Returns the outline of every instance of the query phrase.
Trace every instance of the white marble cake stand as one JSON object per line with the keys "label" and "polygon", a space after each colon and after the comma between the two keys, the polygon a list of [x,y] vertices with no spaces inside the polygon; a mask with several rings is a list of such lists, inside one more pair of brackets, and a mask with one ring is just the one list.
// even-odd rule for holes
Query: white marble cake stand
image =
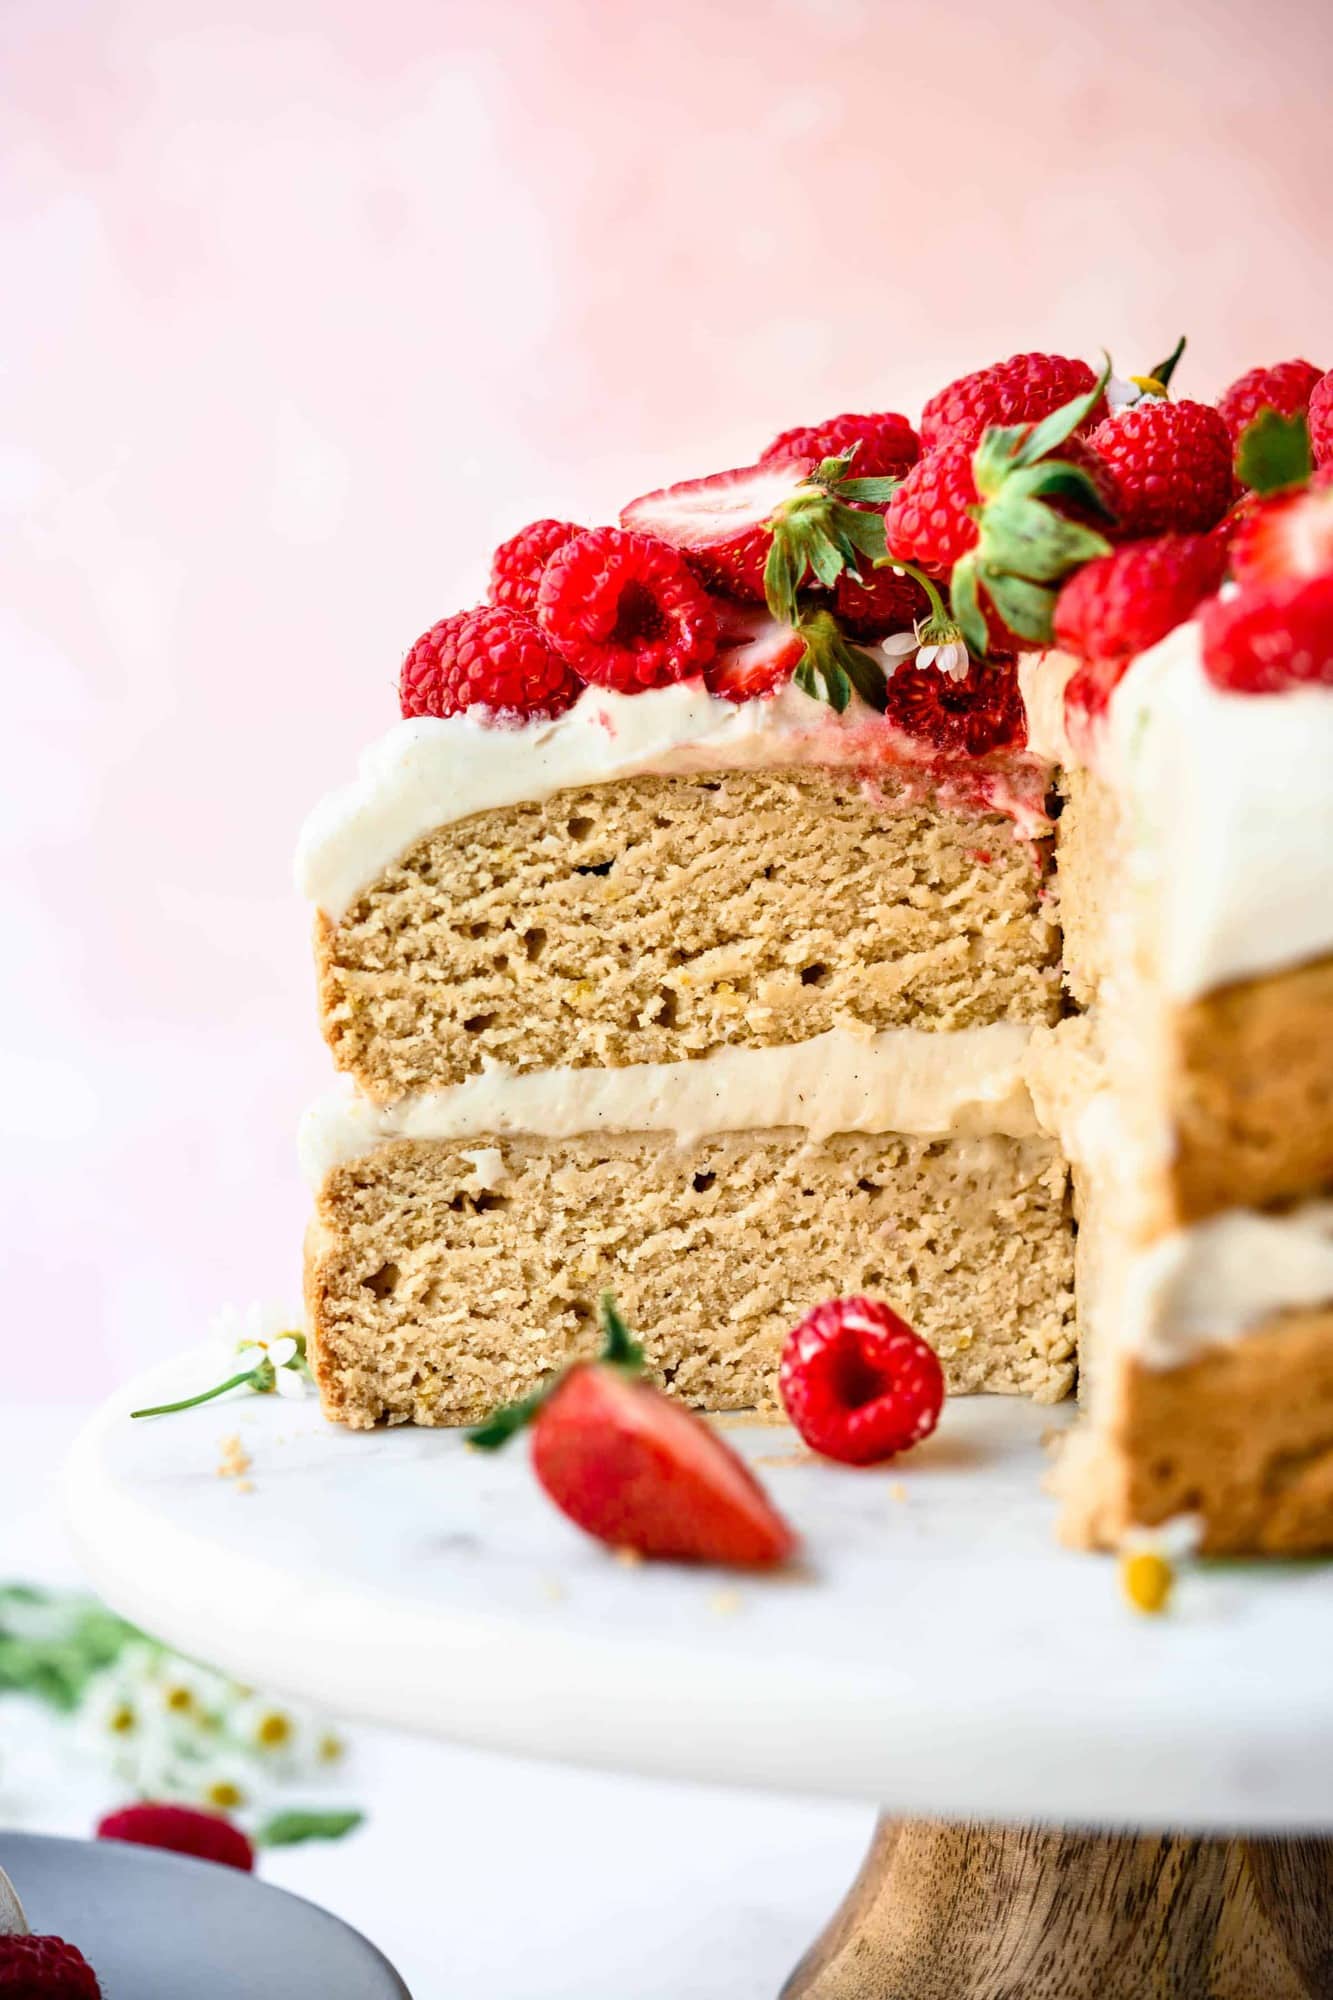
{"label": "white marble cake stand", "polygon": [[[811,1462],[784,1428],[730,1428],[806,1541],[803,1573],[770,1581],[612,1560],[566,1525],[535,1489],[522,1445],[492,1457],[468,1452],[457,1433],[403,1430],[351,1436],[323,1423],[315,1405],[242,1395],[169,1418],[131,1424],[129,1409],[186,1394],[209,1380],[210,1356],[196,1352],[156,1368],[107,1405],[77,1440],[66,1470],[68,1522],[90,1579],[113,1606],[182,1650],[350,1715],[502,1750],[635,1771],[874,1800],[889,1812],[852,1896],[785,1989],[816,2000],[1184,1995],[1221,2000],[1333,1994],[1333,1839],[1333,1707],[1333,1568],[1319,1565],[1223,1566],[1190,1578],[1172,1616],[1150,1622],[1126,1607],[1108,1561],[1061,1551],[1053,1542],[1042,1439],[1068,1415],[996,1398],[950,1403],[940,1433],[901,1464],[860,1473]],[[252,1463],[246,1482],[218,1475],[221,1440],[237,1434]]]}

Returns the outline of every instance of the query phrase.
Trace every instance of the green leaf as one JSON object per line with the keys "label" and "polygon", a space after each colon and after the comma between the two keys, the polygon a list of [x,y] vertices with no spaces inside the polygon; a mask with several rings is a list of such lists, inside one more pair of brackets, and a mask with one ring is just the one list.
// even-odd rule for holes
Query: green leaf
{"label": "green leaf", "polygon": [[839,715],[843,714],[851,701],[852,685],[846,674],[838,667],[825,667],[821,674],[828,705]]}
{"label": "green leaf", "polygon": [[1079,428],[1094,409],[1104,393],[1111,370],[1110,357],[1104,357],[1104,365],[1092,389],[1062,405],[1037,424],[1017,452],[1015,462],[1026,467],[1045,457]]}
{"label": "green leaf", "polygon": [[983,517],[979,546],[980,565],[987,579],[993,569],[1036,582],[1051,582],[1063,577],[1073,566],[1108,552],[1110,544],[1095,531],[1078,522],[1065,519],[1044,502],[1014,494],[1007,488],[988,506]]}
{"label": "green leaf", "polygon": [[1167,358],[1149,371],[1151,378],[1165,389],[1169,388],[1172,376],[1185,350],[1187,342],[1186,336],[1182,335]]}
{"label": "green leaf", "polygon": [[902,482],[901,478],[885,475],[860,478],[845,478],[837,481],[836,492],[840,500],[858,500],[877,503],[887,501]]}
{"label": "green leaf", "polygon": [[291,1846],[312,1840],[333,1840],[341,1838],[364,1824],[365,1813],[357,1809],[318,1811],[290,1809],[275,1814],[260,1826],[254,1836],[256,1845],[263,1847]]}
{"label": "green leaf", "polygon": [[1052,620],[1057,593],[1021,577],[983,569],[982,576],[985,588],[998,613],[1013,631],[1030,642],[1039,645],[1049,644],[1052,636]]}
{"label": "green leaf", "polygon": [[984,500],[996,493],[1019,460],[1019,454],[1027,435],[1027,426],[998,426],[991,426],[984,432],[973,456],[973,477],[979,494]]}
{"label": "green leaf", "polygon": [[844,554],[830,541],[820,537],[812,540],[809,556],[810,565],[819,583],[826,588],[831,588],[848,565]]}
{"label": "green leaf", "polygon": [[988,632],[979,597],[976,555],[968,552],[954,567],[951,586],[951,606],[954,618],[973,654],[980,658],[988,651]]}
{"label": "green leaf", "polygon": [[886,678],[882,666],[870,655],[854,645],[845,642],[838,655],[838,663],[862,701],[877,713],[884,713],[887,706]]}
{"label": "green leaf", "polygon": [[1112,513],[1094,477],[1085,467],[1061,459],[1050,459],[1014,476],[1014,481],[1031,480],[1029,491],[1034,495],[1076,501],[1104,519],[1111,520]]}
{"label": "green leaf", "polygon": [[784,623],[793,623],[796,613],[796,590],[799,573],[794,562],[789,535],[775,526],[765,563],[763,578],[766,603],[772,616]]}
{"label": "green leaf", "polygon": [[609,1290],[602,1293],[599,1300],[599,1318],[605,1344],[599,1359],[604,1363],[637,1373],[642,1369],[644,1362],[643,1347],[634,1339],[616,1305],[613,1294]]}
{"label": "green leaf", "polygon": [[839,508],[838,523],[840,532],[856,551],[868,555],[876,562],[884,558],[886,551],[886,536],[884,516],[878,513]]}
{"label": "green leaf", "polygon": [[548,1385],[513,1403],[499,1408],[485,1421],[468,1432],[467,1441],[471,1447],[483,1451],[498,1450],[533,1421],[549,1397],[553,1385]]}
{"label": "green leaf", "polygon": [[812,658],[808,650],[793,673],[793,683],[808,697],[815,700],[824,700],[824,694]]}
{"label": "green leaf", "polygon": [[1264,408],[1242,432],[1235,455],[1235,470],[1238,478],[1256,493],[1266,494],[1304,485],[1309,481],[1314,469],[1307,418],[1303,412],[1288,418],[1272,408]]}

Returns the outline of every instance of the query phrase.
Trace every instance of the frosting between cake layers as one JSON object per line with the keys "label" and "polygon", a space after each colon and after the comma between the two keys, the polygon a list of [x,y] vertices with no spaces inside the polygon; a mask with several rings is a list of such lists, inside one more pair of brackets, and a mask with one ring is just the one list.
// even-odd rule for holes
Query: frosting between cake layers
{"label": "frosting between cake layers", "polygon": [[838,1028],[794,1045],[725,1048],[710,1055],[676,1063],[517,1072],[499,1064],[444,1090],[411,1094],[389,1106],[378,1106],[349,1087],[329,1093],[308,1110],[301,1123],[299,1149],[303,1171],[316,1187],[332,1168],[396,1139],[453,1141],[518,1134],[557,1139],[599,1132],[664,1132],[683,1145],[726,1131],[801,1128],[816,1142],[839,1132],[893,1132],[924,1138],[992,1135],[1031,1137],[1039,1131],[1023,1072],[1031,1029],[1004,1022],[950,1032],[898,1028],[864,1035]]}
{"label": "frosting between cake layers", "polygon": [[1280,1215],[1233,1209],[1164,1237],[1129,1260],[1118,1312],[1118,1340],[1151,1368],[1183,1366],[1209,1348],[1238,1341],[1281,1312],[1320,1307],[1333,1300],[1333,1203],[1319,1200]]}
{"label": "frosting between cake layers", "polygon": [[1315,685],[1261,696],[1216,688],[1203,670],[1199,626],[1191,621],[1139,658],[1115,690],[1095,760],[1127,801],[1131,836],[1131,893],[1145,898],[1146,931],[1160,987],[1174,1000],[1188,1001],[1227,983],[1307,962],[1333,952],[1333,694]]}
{"label": "frosting between cake layers", "polygon": [[[776,695],[737,703],[715,698],[696,679],[627,696],[590,686],[570,710],[552,720],[509,726],[462,713],[446,718],[422,717],[401,721],[364,752],[356,779],[318,803],[302,828],[295,860],[299,891],[336,921],[363,890],[415,842],[438,827],[480,812],[548,798],[561,790],[636,777],[818,765],[861,772],[885,766],[929,776],[947,805],[950,785],[933,774],[931,746],[906,735],[854,698],[842,716],[788,682]],[[1043,809],[1044,775],[1034,759],[1013,759],[1031,778],[1026,786],[978,764],[966,801],[971,809],[1005,811],[1029,839],[1051,831]]]}

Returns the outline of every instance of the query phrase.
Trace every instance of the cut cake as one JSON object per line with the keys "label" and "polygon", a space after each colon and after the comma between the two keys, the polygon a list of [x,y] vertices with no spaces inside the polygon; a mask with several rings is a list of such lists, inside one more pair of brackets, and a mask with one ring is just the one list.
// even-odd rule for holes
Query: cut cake
{"label": "cut cake", "polygon": [[[313,903],[323,1031],[345,1082],[306,1117],[301,1148],[316,1199],[305,1264],[312,1359],[327,1414],[347,1424],[473,1422],[596,1345],[595,1300],[613,1288],[660,1384],[705,1410],[773,1409],[783,1337],[823,1297],[863,1291],[889,1300],[941,1354],[950,1387],[1062,1399],[1081,1377],[1087,1412],[1059,1469],[1067,1534],[1098,1546],[1185,1512],[1218,1550],[1333,1547],[1333,663],[1267,692],[1215,683],[1196,604],[1215,597],[1226,549],[1155,640],[1105,656],[995,640],[1005,584],[961,587],[977,527],[962,515],[938,548],[939,480],[978,445],[926,410],[924,453],[900,418],[865,418],[850,462],[875,487],[888,425],[900,460],[874,493],[848,486],[845,430],[762,461],[759,568],[739,473],[703,526],[694,486],[634,503],[618,532],[539,523],[497,557],[493,610],[443,622],[409,656],[400,721],[306,824],[297,872]],[[1145,401],[1196,412],[1123,386],[1109,415],[1088,369],[1060,387],[1074,417],[1047,457],[1089,463],[1107,423],[1131,440]],[[763,572],[762,554],[807,507],[840,548],[842,574]],[[1108,536],[1134,507],[1120,456],[1119,490],[1099,495]],[[892,568],[872,571],[864,522],[884,522]],[[1070,570],[1119,559],[1092,528]],[[988,420],[1048,417],[1029,370],[1030,407],[987,409]],[[586,608],[620,589],[600,627]]]}

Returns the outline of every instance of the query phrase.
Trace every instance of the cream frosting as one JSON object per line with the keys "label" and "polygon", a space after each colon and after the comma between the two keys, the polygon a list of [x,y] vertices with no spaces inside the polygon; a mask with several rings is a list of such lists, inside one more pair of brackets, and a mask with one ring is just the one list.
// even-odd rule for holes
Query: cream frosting
{"label": "cream frosting", "polygon": [[1117,1318],[1118,1341],[1151,1367],[1179,1367],[1211,1347],[1237,1342],[1280,1312],[1319,1307],[1333,1300],[1333,1202],[1319,1201],[1279,1215],[1234,1209],[1164,1237],[1128,1260]]}
{"label": "cream frosting", "polygon": [[[548,798],[561,790],[641,776],[818,765],[870,772],[887,767],[925,775],[933,757],[930,746],[901,732],[855,698],[842,717],[789,682],[774,696],[736,703],[714,698],[696,679],[628,696],[590,686],[570,710],[553,720],[510,726],[468,715],[402,720],[365,751],[355,781],[325,798],[308,817],[297,844],[296,875],[298,890],[335,920],[401,853],[434,829],[482,811]],[[1050,833],[1042,802],[1044,780],[1036,760],[1019,760],[1028,784],[978,764],[968,773],[966,805],[1007,812],[1029,839]],[[939,785],[941,803],[950,803],[948,779]]]}
{"label": "cream frosting", "polygon": [[[735,1047],[677,1063],[517,1072],[497,1063],[452,1088],[408,1095],[391,1106],[377,1106],[350,1087],[328,1093],[304,1115],[298,1140],[303,1171],[316,1187],[333,1167],[395,1139],[458,1141],[518,1134],[557,1139],[598,1132],[665,1132],[683,1146],[720,1132],[783,1127],[803,1130],[816,1142],[838,1132],[893,1132],[926,1138],[992,1134],[1024,1138],[1039,1131],[1023,1071],[1031,1030],[1020,1024],[1003,1022],[951,1032],[899,1029],[861,1034],[839,1027],[800,1043],[771,1047]],[[484,1183],[502,1167],[489,1146],[469,1155]]]}
{"label": "cream frosting", "polygon": [[1269,695],[1234,693],[1215,687],[1203,670],[1199,626],[1184,624],[1136,661],[1112,695],[1108,723],[1094,755],[1129,804],[1132,888],[1142,904],[1142,926],[1159,985],[1168,997],[1184,1002],[1235,980],[1289,967],[1333,952],[1333,691],[1304,686]]}

